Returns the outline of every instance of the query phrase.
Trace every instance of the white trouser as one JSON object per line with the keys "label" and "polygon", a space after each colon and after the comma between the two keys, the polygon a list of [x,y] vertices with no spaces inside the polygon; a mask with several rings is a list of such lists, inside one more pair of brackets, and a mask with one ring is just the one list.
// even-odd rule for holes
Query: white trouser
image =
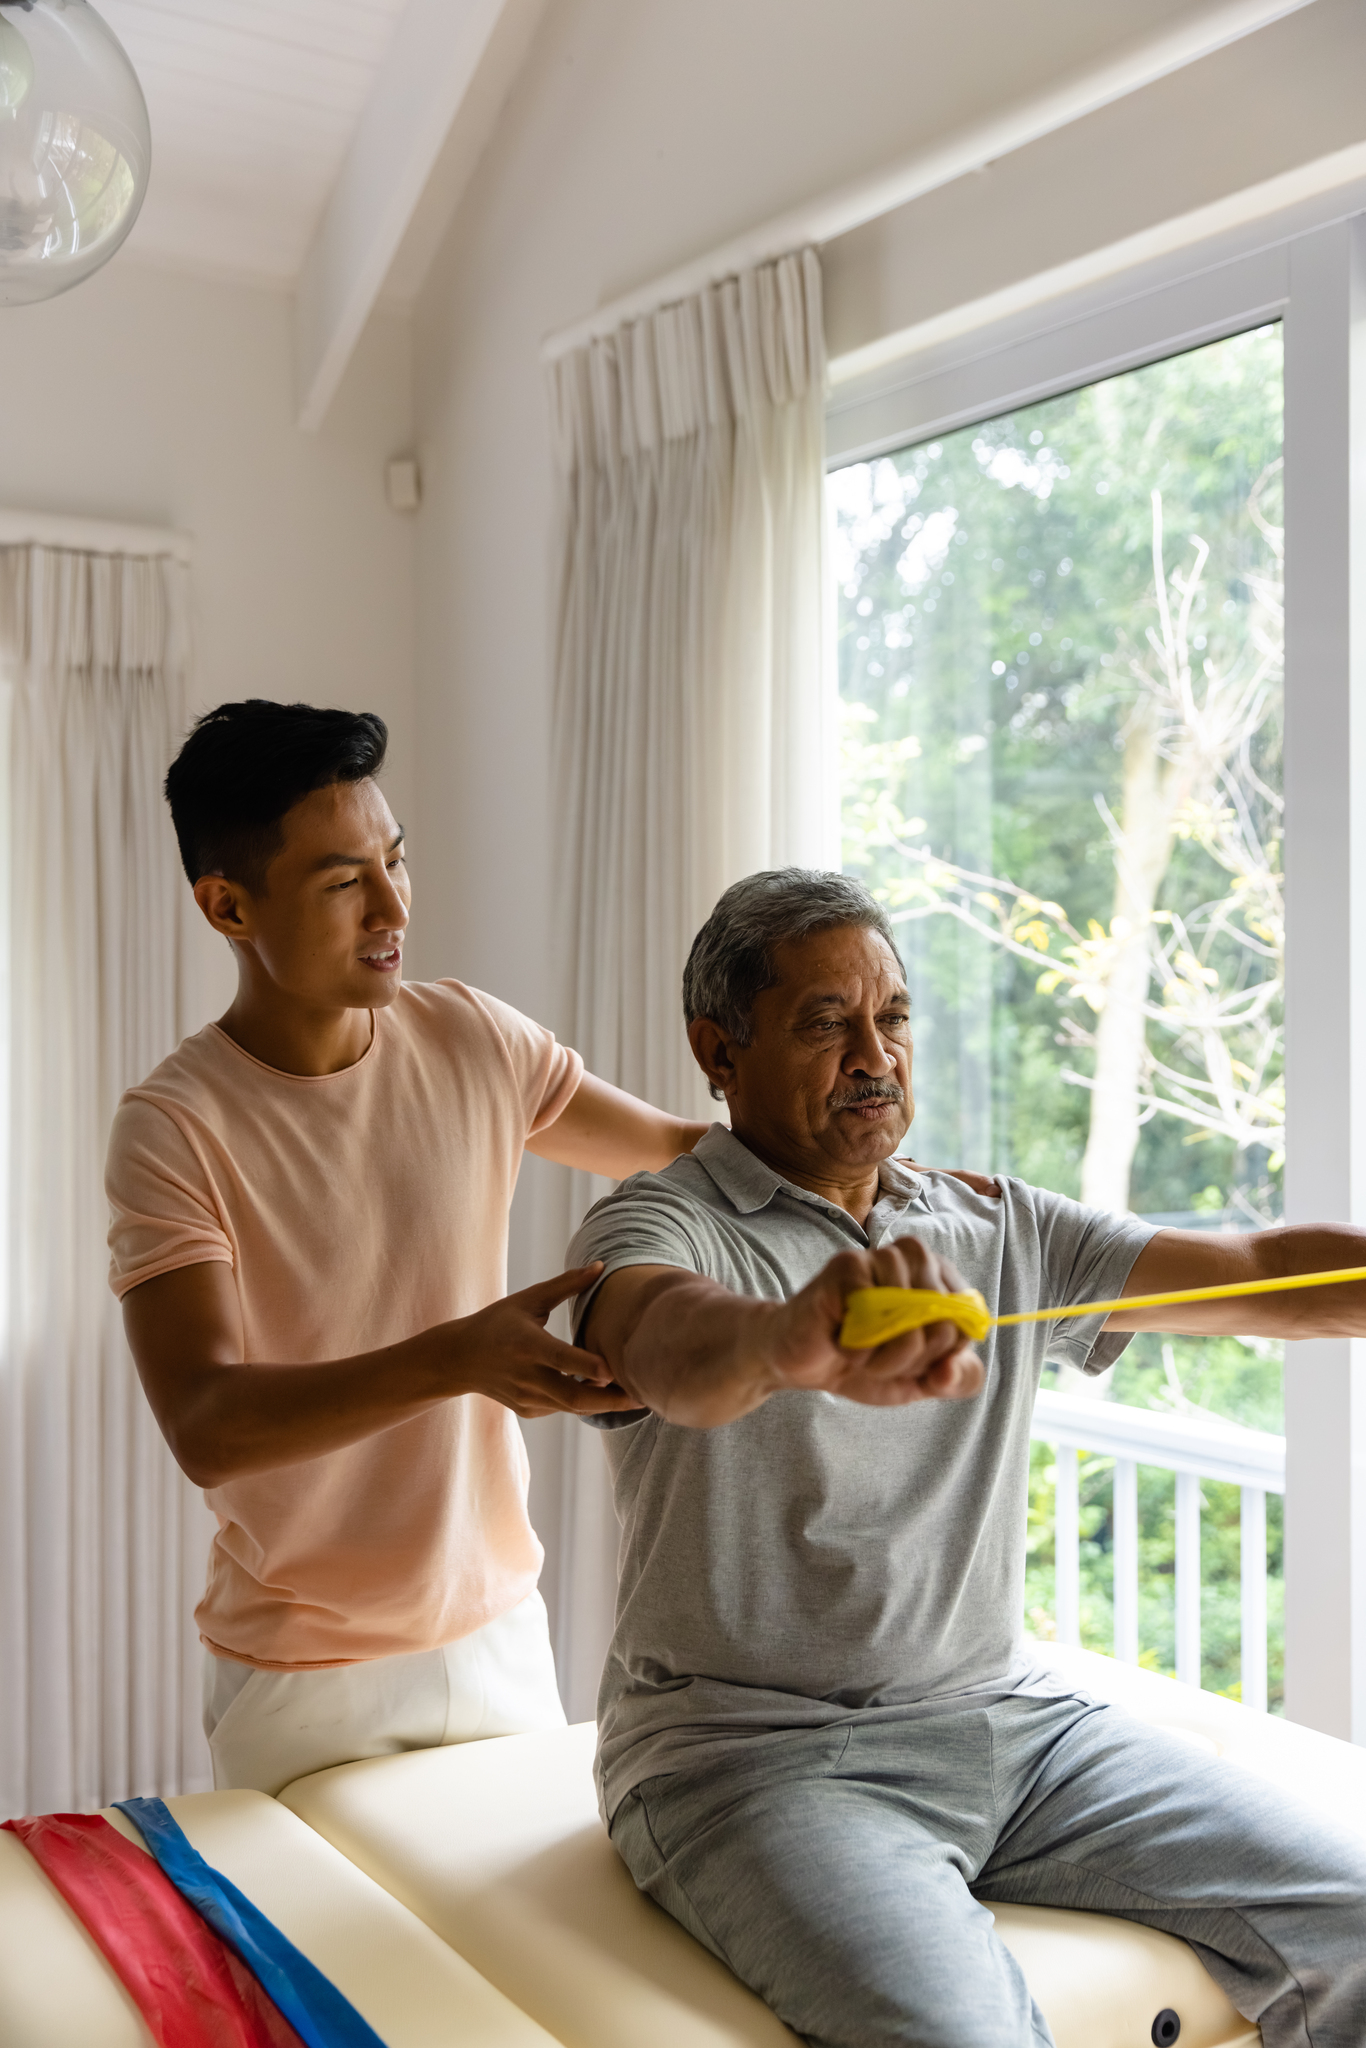
{"label": "white trouser", "polygon": [[206,1653],[204,1680],[204,1725],[212,1757],[215,1789],[253,1788],[273,1796],[298,1777],[358,1759],[566,1725],[550,1648],[546,1607],[538,1591],[472,1635],[439,1648],[311,1671],[263,1670]]}

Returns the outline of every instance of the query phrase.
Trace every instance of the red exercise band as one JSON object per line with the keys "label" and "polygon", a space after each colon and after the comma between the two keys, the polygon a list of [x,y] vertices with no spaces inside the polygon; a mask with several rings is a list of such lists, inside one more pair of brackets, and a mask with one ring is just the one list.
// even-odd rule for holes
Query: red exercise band
{"label": "red exercise band", "polygon": [[134,2000],[160,2048],[303,2048],[298,2036],[250,1972],[176,1890],[155,1861],[99,1815],[57,1814],[0,1823],[17,1835],[82,1922]]}

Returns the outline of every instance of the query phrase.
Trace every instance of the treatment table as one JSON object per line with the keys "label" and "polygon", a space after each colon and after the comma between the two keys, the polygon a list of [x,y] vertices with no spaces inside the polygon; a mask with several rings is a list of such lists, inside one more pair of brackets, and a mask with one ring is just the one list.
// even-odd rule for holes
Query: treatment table
{"label": "treatment table", "polygon": [[[593,1728],[586,1725],[351,1763],[293,1783],[275,1800],[248,1791],[198,1795],[167,1801],[176,1819],[204,1858],[236,1883],[349,1998],[391,2048],[772,2048],[796,2038],[710,1954],[636,1890],[598,1820],[591,1774]],[[1062,2048],[1146,2048],[1178,2019],[1180,2048],[1257,2048],[1259,2031],[1240,2018],[1184,1942],[1104,1915],[1002,1906],[991,1908]],[[99,1951],[15,1837],[0,1831],[0,2040],[6,2048],[149,2048],[151,2035]],[[1049,1644],[1047,1661],[1083,1688],[1279,1784],[1337,1821],[1366,1831],[1366,1751],[1105,1657]],[[107,1816],[136,1840],[122,1813]]]}

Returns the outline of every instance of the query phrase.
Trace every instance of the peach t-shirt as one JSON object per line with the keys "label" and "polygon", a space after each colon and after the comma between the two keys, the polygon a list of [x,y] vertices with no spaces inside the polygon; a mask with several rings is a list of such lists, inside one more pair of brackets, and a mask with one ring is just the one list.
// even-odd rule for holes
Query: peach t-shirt
{"label": "peach t-shirt", "polygon": [[[158,1275],[206,1260],[231,1264],[241,1304],[246,1363],[306,1364],[375,1350],[482,1307],[505,1292],[509,1208],[525,1140],[558,1117],[583,1075],[580,1057],[510,1007],[453,981],[408,986],[376,1018],[371,1048],[353,1067],[322,1077],[298,1077],[262,1065],[213,1024],[195,1034],[120,1102],[107,1158],[112,1286],[117,1296]],[[210,1650],[267,1669],[323,1666],[428,1649],[464,1636],[511,1608],[534,1588],[543,1554],[526,1515],[528,1465],[516,1417],[498,1402],[469,1393],[344,1449],[221,1485],[206,1496],[219,1521],[197,1622]]]}

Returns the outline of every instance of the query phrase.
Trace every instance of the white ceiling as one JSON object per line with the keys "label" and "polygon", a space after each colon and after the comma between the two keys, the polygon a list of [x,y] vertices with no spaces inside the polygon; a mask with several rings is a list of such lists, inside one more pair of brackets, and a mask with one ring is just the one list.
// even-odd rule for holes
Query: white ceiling
{"label": "white ceiling", "polygon": [[[129,253],[215,273],[293,282],[318,225],[408,0],[93,0],[133,61],[148,101],[153,139],[153,170],[144,209],[129,244]],[[445,0],[455,10],[465,0]]]}

